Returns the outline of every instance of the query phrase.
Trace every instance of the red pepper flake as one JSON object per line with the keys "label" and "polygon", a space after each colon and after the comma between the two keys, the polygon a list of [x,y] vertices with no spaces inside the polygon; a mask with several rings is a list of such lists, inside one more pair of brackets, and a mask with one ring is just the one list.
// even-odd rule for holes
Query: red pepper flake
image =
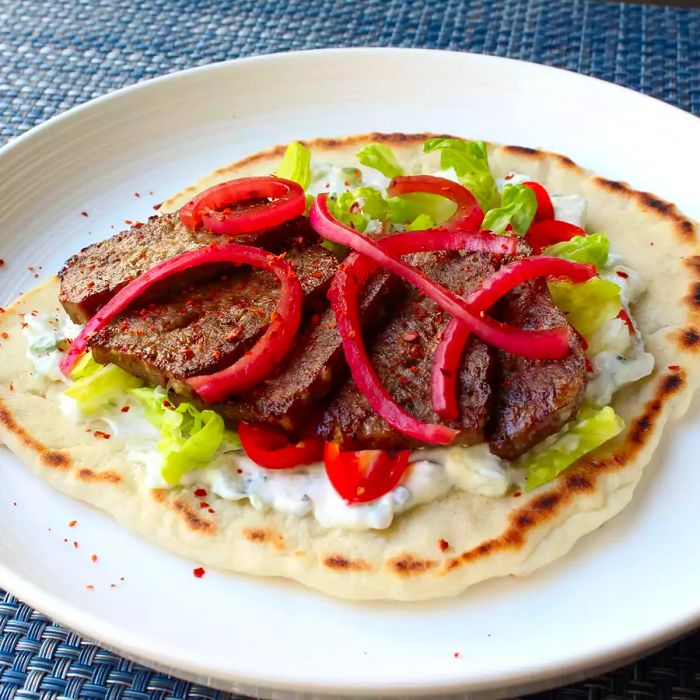
{"label": "red pepper flake", "polygon": [[680,366],[678,365],[668,365],[668,369],[672,371],[678,371],[680,368]]}
{"label": "red pepper flake", "polygon": [[4,259],[0,259],[0,266],[4,266],[5,262]]}
{"label": "red pepper flake", "polygon": [[461,656],[460,652],[457,651],[453,653],[454,658],[460,658]]}
{"label": "red pepper flake", "polygon": [[522,495],[523,494],[519,491],[516,491],[513,495],[514,498],[521,497]]}
{"label": "red pepper flake", "polygon": [[119,410],[124,413],[128,413],[130,409],[130,406],[126,405]]}
{"label": "red pepper flake", "polygon": [[[4,313],[5,312],[5,308],[4,307],[0,307],[0,313]],[[3,263],[4,265],[4,262]]]}
{"label": "red pepper flake", "polygon": [[74,541],[73,543],[73,547],[76,549],[80,548],[79,547],[79,543],[78,541]]}
{"label": "red pepper flake", "polygon": [[205,568],[200,567],[193,569],[193,575],[197,578],[202,578],[205,574],[206,573],[204,569]]}
{"label": "red pepper flake", "polygon": [[199,504],[200,508],[205,509],[210,507],[208,503],[206,502],[200,502]]}
{"label": "red pepper flake", "polygon": [[87,211],[82,211],[81,214],[82,216],[87,218],[89,215]]}
{"label": "red pepper flake", "polygon": [[632,321],[629,315],[625,309],[623,309],[619,312],[618,316],[627,326],[630,335],[635,335],[635,329]]}
{"label": "red pepper flake", "polygon": [[110,434],[103,431],[95,430],[97,431],[93,431],[93,435],[97,438],[108,439],[112,438]]}
{"label": "red pepper flake", "polygon": [[168,408],[172,408],[173,406],[168,400],[164,400],[162,405]]}
{"label": "red pepper flake", "polygon": [[98,557],[96,554],[92,554],[91,556],[91,560],[94,564],[95,563],[98,561]]}
{"label": "red pepper flake", "polygon": [[438,545],[441,551],[444,552],[448,550],[449,548],[449,542],[442,538],[438,540]]}
{"label": "red pepper flake", "polygon": [[237,468],[236,472],[237,472],[238,475],[243,474],[243,470],[241,468]]}
{"label": "red pepper flake", "polygon": [[162,204],[163,203],[158,203],[153,205],[153,209],[157,211],[158,210],[161,208]]}
{"label": "red pepper flake", "polygon": [[90,584],[88,584],[87,586],[86,584],[86,589],[91,591],[94,590],[94,585]]}
{"label": "red pepper flake", "polygon": [[411,342],[415,341],[418,337],[418,333],[414,331],[410,332],[406,332],[402,334],[402,339],[407,342]]}
{"label": "red pepper flake", "polygon": [[125,219],[124,222],[125,224],[130,226],[131,225],[134,223],[132,220]]}
{"label": "red pepper flake", "polygon": [[0,337],[3,339],[7,339],[9,338],[9,334],[6,332],[2,332],[1,334],[0,332]]}
{"label": "red pepper flake", "polygon": [[199,488],[195,490],[194,495],[199,498],[202,498],[207,496],[207,492],[205,489]]}
{"label": "red pepper flake", "polygon": [[77,520],[71,520],[68,525],[72,528],[76,526],[78,522]]}
{"label": "red pepper flake", "polygon": [[9,389],[10,391],[14,391],[14,385],[12,381],[11,381],[9,385]]}
{"label": "red pepper flake", "polygon": [[620,277],[626,279],[630,276],[629,275],[623,271],[619,271],[619,270],[615,273]]}
{"label": "red pepper flake", "polygon": [[208,511],[210,514],[214,514],[215,512],[215,510],[211,508],[209,508]]}
{"label": "red pepper flake", "polygon": [[143,222],[137,221],[135,222],[134,222],[133,226],[135,229],[139,229],[144,225]]}

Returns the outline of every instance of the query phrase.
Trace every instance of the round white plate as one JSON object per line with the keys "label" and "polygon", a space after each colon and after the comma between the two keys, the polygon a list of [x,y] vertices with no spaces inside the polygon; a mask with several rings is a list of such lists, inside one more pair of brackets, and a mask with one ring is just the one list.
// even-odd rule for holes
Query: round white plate
{"label": "round white plate", "polygon": [[[469,690],[510,696],[527,688],[557,683],[622,661],[693,627],[700,619],[700,557],[695,556],[699,526],[696,403],[687,419],[674,426],[624,514],[584,540],[565,559],[528,578],[499,580],[478,586],[457,599],[427,604],[350,604],[323,597],[296,584],[208,572],[202,580],[192,577],[193,564],[136,539],[101,513],[54,492],[33,477],[6,450],[0,453],[0,584],[47,615],[115,650],[184,676],[262,696],[288,697],[292,692],[391,695],[428,695]],[[689,215],[700,218],[696,158],[690,156],[700,139],[700,122],[689,114],[616,86],[552,68],[480,55],[393,49],[345,49],[258,57],[194,69],[122,90],[72,110],[29,132],[0,151],[0,249],[3,304],[35,283],[33,267],[42,275],[54,273],[70,253],[123,227],[125,219],[145,219],[153,205],[213,168],[270,145],[300,138],[377,130],[442,132],[557,150],[611,178],[620,178],[674,201]]]}

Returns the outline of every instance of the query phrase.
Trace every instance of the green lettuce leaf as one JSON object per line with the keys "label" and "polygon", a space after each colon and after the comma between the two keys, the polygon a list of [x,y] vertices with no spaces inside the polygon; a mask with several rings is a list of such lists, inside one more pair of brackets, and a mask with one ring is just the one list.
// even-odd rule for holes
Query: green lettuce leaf
{"label": "green lettuce leaf", "polygon": [[328,207],[331,213],[336,219],[360,232],[364,232],[371,220],[385,221],[387,214],[387,201],[377,189],[367,186],[362,186],[353,190],[348,190],[328,199]]}
{"label": "green lettuce leaf", "polygon": [[519,459],[519,466],[525,467],[526,477],[525,491],[530,491],[552,480],[581,457],[597,448],[620,433],[624,427],[624,421],[616,415],[612,407],[608,406],[599,410],[588,407],[582,408],[577,417],[566,430],[561,431],[552,441],[534,448]]}
{"label": "green lettuce leaf", "polygon": [[620,289],[615,283],[595,276],[583,283],[573,283],[562,281],[549,282],[549,291],[556,306],[566,313],[568,322],[587,340],[606,323],[617,316],[622,308],[620,294]]}
{"label": "green lettuce leaf", "polygon": [[412,222],[406,225],[405,230],[408,231],[417,231],[431,228],[435,226],[435,223],[432,218],[428,214],[422,213],[417,216]]}
{"label": "green lettuce leaf", "polygon": [[385,176],[389,178],[393,178],[400,175],[403,175],[404,171],[392,150],[384,144],[372,143],[363,147],[356,155],[361,164],[379,171]]}
{"label": "green lettuce leaf", "polygon": [[292,142],[287,147],[282,160],[275,173],[276,176],[297,182],[306,191],[311,181],[311,176],[310,161],[311,155],[309,150],[304,146],[298,142]]}
{"label": "green lettuce leaf", "polygon": [[500,206],[501,200],[496,183],[489,169],[486,143],[482,141],[467,141],[456,139],[438,137],[429,139],[424,144],[424,152],[440,151],[440,163],[443,170],[453,168],[463,186],[470,190],[476,198],[484,212]]}
{"label": "green lettuce leaf", "polygon": [[177,485],[187,471],[204,466],[209,462],[219,448],[225,436],[237,443],[236,434],[225,430],[224,421],[220,415],[210,410],[199,410],[190,403],[184,402],[176,406],[169,403],[167,393],[162,387],[150,388],[135,388],[131,392],[143,406],[146,418],[161,432],[161,438],[157,444],[157,448],[164,458],[161,474],[166,482],[171,485]]}
{"label": "green lettuce leaf", "polygon": [[409,224],[422,215],[428,215],[435,225],[439,225],[451,217],[456,210],[456,203],[442,196],[426,193],[417,192],[398,196],[390,197],[387,201],[387,217],[392,223],[401,224]]}
{"label": "green lettuce leaf", "polygon": [[605,266],[607,262],[609,251],[609,242],[605,234],[601,233],[596,233],[584,236],[576,236],[567,241],[561,242],[548,247],[543,251],[543,255],[565,258],[573,261],[593,264],[599,269]]}
{"label": "green lettuce leaf", "polygon": [[78,370],[83,373],[74,383],[65,390],[65,395],[77,401],[82,411],[88,414],[93,413],[112,401],[118,400],[126,391],[142,385],[142,381],[126,372],[114,364],[100,365],[92,360],[92,364],[87,360],[81,368],[77,364],[73,371]]}
{"label": "green lettuce leaf", "polygon": [[96,372],[104,366],[95,361],[90,351],[84,353],[80,357],[70,372],[70,378],[76,381]]}
{"label": "green lettuce leaf", "polygon": [[502,191],[502,206],[487,211],[482,224],[482,228],[499,235],[504,233],[509,223],[518,235],[524,236],[532,223],[537,209],[537,200],[534,191],[525,185],[517,185],[507,184]]}

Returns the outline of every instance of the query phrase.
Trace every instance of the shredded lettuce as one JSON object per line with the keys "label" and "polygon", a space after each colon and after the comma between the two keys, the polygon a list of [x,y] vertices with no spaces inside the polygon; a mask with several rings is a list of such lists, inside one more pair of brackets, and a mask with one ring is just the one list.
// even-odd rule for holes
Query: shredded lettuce
{"label": "shredded lettuce", "polygon": [[595,265],[597,269],[605,266],[607,262],[609,251],[609,242],[605,234],[601,233],[596,233],[583,236],[576,236],[567,241],[561,242],[548,247],[543,252],[544,255],[553,256],[564,258],[577,262],[588,263]]}
{"label": "shredded lettuce", "polygon": [[435,222],[433,220],[430,215],[423,213],[417,216],[412,222],[406,225],[405,230],[408,231],[417,231],[431,228],[435,226]]}
{"label": "shredded lettuce", "polygon": [[517,185],[507,184],[502,191],[502,205],[489,210],[484,217],[482,228],[499,235],[504,233],[509,223],[518,235],[524,236],[532,223],[537,209],[537,200],[534,191],[525,185]]}
{"label": "shredded lettuce", "polygon": [[336,219],[360,232],[364,232],[372,220],[384,221],[387,215],[387,201],[377,189],[367,186],[363,186],[352,190],[348,190],[328,199],[328,206],[331,213]]}
{"label": "shredded lettuce", "polygon": [[175,407],[168,400],[168,394],[162,387],[150,388],[145,387],[130,390],[132,394],[137,398],[144,408],[146,418],[161,432],[161,438],[157,444],[157,448],[164,458],[161,474],[166,482],[171,485],[177,485],[187,471],[206,465],[219,448],[225,436],[237,443],[236,434],[225,431],[224,422],[220,415],[211,410],[199,410],[191,404],[184,402]]}
{"label": "shredded lettuce", "polygon": [[401,224],[409,224],[422,215],[428,215],[436,226],[448,219],[454,214],[457,205],[452,201],[442,196],[428,193],[417,192],[388,198],[387,203],[387,216],[392,223]]}
{"label": "shredded lettuce", "polygon": [[469,189],[476,198],[484,212],[500,206],[501,200],[495,180],[490,172],[486,144],[482,141],[467,141],[456,139],[438,137],[429,139],[425,142],[423,150],[427,153],[440,150],[441,167],[444,171],[453,168],[463,186]]}
{"label": "shredded lettuce", "polygon": [[403,175],[404,171],[392,150],[384,144],[372,143],[363,147],[356,155],[361,164],[377,170],[387,177],[392,178]]}
{"label": "shredded lettuce", "polygon": [[612,407],[608,406],[598,410],[588,407],[582,408],[577,418],[556,436],[553,441],[548,441],[534,448],[520,459],[519,466],[525,467],[526,479],[525,491],[530,491],[552,480],[581,457],[602,445],[620,433],[625,425],[623,419],[616,415]]}
{"label": "shredded lettuce", "polygon": [[311,181],[311,176],[310,161],[311,155],[309,150],[299,142],[292,142],[287,147],[282,160],[275,173],[276,176],[297,182],[306,191]]}
{"label": "shredded lettuce", "polygon": [[70,372],[70,378],[76,381],[92,374],[105,366],[95,361],[90,350],[82,355],[80,357]]}
{"label": "shredded lettuce", "polygon": [[124,392],[141,386],[143,382],[139,379],[126,372],[114,364],[100,365],[93,360],[90,355],[90,360],[86,360],[82,366],[77,364],[71,376],[76,376],[76,369],[81,376],[70,386],[64,391],[65,395],[75,400],[85,414],[93,413],[112,401],[117,400]]}
{"label": "shredded lettuce", "polygon": [[598,277],[594,277],[583,283],[577,284],[563,281],[549,282],[549,288],[553,301],[560,309],[566,313],[568,322],[587,340],[606,323],[618,315],[622,307],[619,287],[613,282]]}

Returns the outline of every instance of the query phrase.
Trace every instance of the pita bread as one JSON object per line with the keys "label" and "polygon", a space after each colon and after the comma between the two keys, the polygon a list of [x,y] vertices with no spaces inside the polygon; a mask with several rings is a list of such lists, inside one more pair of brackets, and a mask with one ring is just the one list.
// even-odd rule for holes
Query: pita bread
{"label": "pita bread", "polygon": [[[379,531],[324,529],[313,519],[257,510],[247,503],[208,498],[216,514],[200,510],[191,489],[151,490],[145,486],[142,473],[128,462],[119,439],[98,440],[64,417],[43,383],[32,378],[20,326],[22,314],[34,310],[52,313],[58,306],[58,279],[51,278],[15,302],[0,318],[0,331],[9,334],[0,349],[0,436],[28,467],[61,491],[101,508],[127,527],[166,548],[208,566],[261,576],[283,576],[342,598],[416,600],[455,595],[481,580],[508,574],[524,575],[565,554],[577,540],[617,514],[630,501],[643,469],[649,463],[667,422],[683,414],[700,379],[700,257],[696,225],[681,215],[674,206],[647,193],[634,191],[628,184],[599,178],[560,155],[520,147],[491,146],[490,159],[496,177],[511,171],[527,173],[553,191],[582,194],[589,204],[588,229],[607,232],[612,250],[644,278],[648,291],[633,310],[650,352],[656,356],[654,375],[616,393],[613,406],[628,424],[624,432],[595,455],[589,455],[550,484],[522,497],[487,498],[457,491],[397,516],[391,528]],[[426,135],[371,134],[339,139],[321,139],[307,143],[317,160],[350,165],[359,146],[370,141],[390,144],[410,171],[432,171],[437,166],[420,152]],[[283,152],[281,145],[220,169],[167,201],[162,210],[174,210],[198,190],[224,179],[272,172]],[[439,547],[440,538],[450,543],[446,552]]]}

